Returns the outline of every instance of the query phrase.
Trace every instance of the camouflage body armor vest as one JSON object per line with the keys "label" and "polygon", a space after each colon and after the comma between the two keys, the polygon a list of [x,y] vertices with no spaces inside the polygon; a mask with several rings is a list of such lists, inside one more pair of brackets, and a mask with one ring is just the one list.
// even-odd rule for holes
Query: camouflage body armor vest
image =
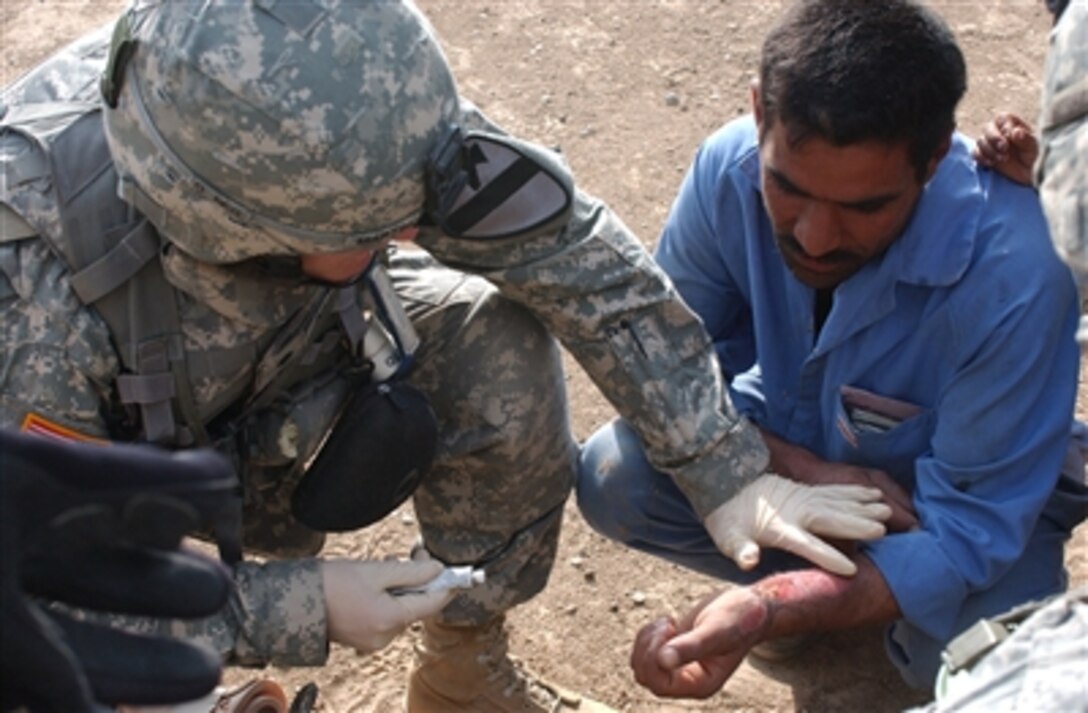
{"label": "camouflage body armor vest", "polygon": [[[146,441],[182,445],[209,443],[209,438],[194,408],[183,350],[174,289],[165,279],[158,259],[162,240],[148,221],[117,197],[117,183],[102,128],[100,110],[76,105],[57,109],[57,115],[21,116],[18,107],[4,118],[2,142],[9,157],[21,143],[17,158],[4,162],[4,204],[23,219],[31,232],[44,240],[69,269],[72,289],[83,303],[94,307],[107,324],[125,371],[116,381],[120,401],[140,407]],[[41,224],[36,218],[50,212],[35,209],[29,202],[51,200],[56,202],[60,225]],[[37,190],[27,185],[36,182]]]}

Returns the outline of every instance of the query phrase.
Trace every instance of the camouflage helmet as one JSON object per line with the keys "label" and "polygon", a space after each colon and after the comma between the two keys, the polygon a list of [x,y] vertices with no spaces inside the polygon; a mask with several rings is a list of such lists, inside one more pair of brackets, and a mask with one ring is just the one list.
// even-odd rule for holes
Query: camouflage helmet
{"label": "camouflage helmet", "polygon": [[378,245],[397,230],[419,221],[425,201],[424,168],[427,156],[453,118],[457,105],[456,86],[432,28],[409,0],[207,0],[201,3],[138,0],[119,21],[103,83],[107,137],[121,183],[120,193],[151,220],[166,238],[199,261],[229,263],[261,255],[323,253]]}

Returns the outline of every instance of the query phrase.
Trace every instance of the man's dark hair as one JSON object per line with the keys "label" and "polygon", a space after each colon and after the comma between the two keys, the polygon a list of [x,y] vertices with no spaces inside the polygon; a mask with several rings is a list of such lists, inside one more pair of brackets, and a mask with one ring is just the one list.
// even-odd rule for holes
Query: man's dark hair
{"label": "man's dark hair", "polygon": [[839,147],[869,139],[890,143],[907,140],[910,159],[920,177],[924,177],[927,164],[955,126],[955,108],[966,90],[966,70],[963,56],[950,29],[934,12],[910,0],[802,0],[789,9],[763,42],[760,71],[760,97],[764,133],[779,120],[786,126],[791,146],[816,135]]}

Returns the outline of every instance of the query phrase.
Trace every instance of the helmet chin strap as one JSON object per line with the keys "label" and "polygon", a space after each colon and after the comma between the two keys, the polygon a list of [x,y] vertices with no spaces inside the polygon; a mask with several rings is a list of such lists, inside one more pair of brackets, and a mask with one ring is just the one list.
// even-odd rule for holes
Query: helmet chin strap
{"label": "helmet chin strap", "polygon": [[104,103],[110,108],[116,108],[122,88],[126,67],[136,48],[137,44],[132,34],[132,23],[134,19],[135,9],[131,8],[118,19],[112,34],[107,64],[101,76],[99,84]]}

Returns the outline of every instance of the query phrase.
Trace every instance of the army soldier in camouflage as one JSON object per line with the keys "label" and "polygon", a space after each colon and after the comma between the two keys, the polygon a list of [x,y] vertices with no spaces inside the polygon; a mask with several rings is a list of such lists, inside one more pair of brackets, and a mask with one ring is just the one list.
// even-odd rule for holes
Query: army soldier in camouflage
{"label": "army soldier in camouflage", "polygon": [[[652,462],[673,476],[701,514],[714,514],[724,551],[753,566],[761,545],[774,545],[833,566],[843,558],[816,535],[850,539],[879,537],[890,511],[877,489],[857,486],[782,487],[756,429],[735,412],[725,396],[712,346],[700,324],[628,229],[601,203],[577,189],[559,155],[504,134],[459,95],[431,27],[408,1],[137,2],[115,26],[79,41],[4,90],[0,133],[0,307],[5,332],[0,364],[0,424],[57,437],[152,441],[175,449],[210,444],[232,457],[244,482],[243,544],[275,560],[236,563],[237,600],[220,615],[195,623],[144,621],[138,627],[169,630],[210,643],[233,664],[313,665],[324,661],[330,641],[371,651],[413,620],[426,617],[406,701],[410,711],[605,710],[603,706],[538,680],[509,661],[503,613],[543,589],[554,559],[563,506],[572,488],[577,450],[569,426],[557,337],[642,438]],[[425,550],[439,562],[484,568],[486,582],[456,596],[394,595],[388,590],[435,577],[439,564],[315,560],[326,532],[359,529],[383,516],[412,494]],[[759,518],[744,511],[749,502],[762,502]]]}

